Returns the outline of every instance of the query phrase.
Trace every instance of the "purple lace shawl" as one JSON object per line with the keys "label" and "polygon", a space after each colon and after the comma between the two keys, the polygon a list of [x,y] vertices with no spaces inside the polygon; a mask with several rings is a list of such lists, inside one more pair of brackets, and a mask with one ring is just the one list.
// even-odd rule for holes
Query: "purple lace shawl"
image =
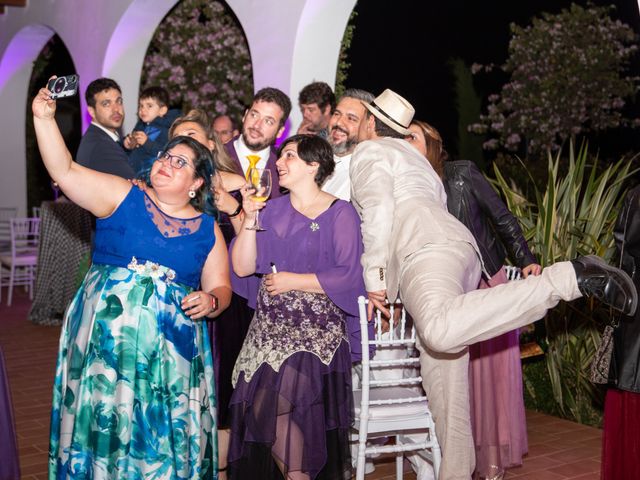
{"label": "purple lace shawl", "polygon": [[[309,219],[292,208],[288,195],[269,201],[260,214],[260,221],[266,231],[257,233],[257,257],[256,274],[266,274],[271,272],[271,263],[275,264],[279,272],[287,271],[295,273],[315,273],[326,294],[347,315],[346,322],[353,362],[361,359],[360,332],[357,299],[358,295],[366,295],[360,261],[363,250],[360,227],[360,220],[355,210],[350,203],[339,200],[314,220]],[[241,278],[232,273],[232,283],[234,292],[248,299],[249,306],[255,308],[260,279],[255,276]]]}

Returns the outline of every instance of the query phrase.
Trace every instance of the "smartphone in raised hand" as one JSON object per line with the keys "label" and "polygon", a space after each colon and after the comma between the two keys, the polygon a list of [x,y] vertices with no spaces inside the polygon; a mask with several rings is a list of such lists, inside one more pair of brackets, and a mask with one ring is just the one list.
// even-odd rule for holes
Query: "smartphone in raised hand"
{"label": "smartphone in raised hand", "polygon": [[77,94],[78,88],[78,83],[79,79],[78,75],[72,74],[73,75],[68,75],[51,79],[47,85],[47,89],[52,92],[51,95],[51,99],[55,99],[73,96],[73,95]]}

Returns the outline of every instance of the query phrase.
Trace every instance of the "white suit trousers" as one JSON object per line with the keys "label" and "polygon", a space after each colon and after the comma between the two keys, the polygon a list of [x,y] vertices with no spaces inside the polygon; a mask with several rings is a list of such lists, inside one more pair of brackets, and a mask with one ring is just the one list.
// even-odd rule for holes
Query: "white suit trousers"
{"label": "white suit trousers", "polygon": [[489,289],[477,290],[480,278],[481,267],[477,255],[471,245],[464,242],[453,242],[445,244],[429,244],[405,260],[400,272],[400,293],[403,304],[414,320],[427,347],[435,351],[453,353],[463,350],[466,346],[488,339],[529,324],[543,317],[547,310],[555,306],[561,300],[571,301],[582,296],[578,288],[574,268],[570,262],[560,262],[545,268],[540,276],[530,276],[524,280],[508,282]]}
{"label": "white suit trousers", "polygon": [[547,310],[562,300],[572,300],[580,297],[574,269],[570,262],[561,262],[544,269],[541,275],[500,285],[490,289],[477,290],[481,273],[481,266],[476,251],[467,242],[453,242],[445,244],[429,244],[406,259],[400,273],[400,296],[405,307],[414,320],[420,341],[419,349],[423,384],[436,425],[436,431],[443,455],[439,478],[449,480],[469,480],[475,466],[475,456],[470,423],[467,346],[529,324],[543,317]]}

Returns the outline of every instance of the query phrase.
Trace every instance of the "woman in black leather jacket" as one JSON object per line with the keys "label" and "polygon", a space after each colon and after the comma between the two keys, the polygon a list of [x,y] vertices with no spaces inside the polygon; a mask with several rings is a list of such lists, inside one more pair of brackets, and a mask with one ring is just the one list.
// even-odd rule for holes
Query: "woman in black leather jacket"
{"label": "woman in black leather jacket", "polygon": [[[633,317],[621,317],[613,335],[613,352],[609,375],[609,383],[611,387],[607,392],[605,401],[601,479],[606,480],[628,480],[640,478],[640,312]],[[628,193],[614,229],[614,237],[622,268],[632,277],[637,289],[640,283],[640,185]]]}
{"label": "woman in black leather jacket", "polygon": [[[469,347],[470,367],[469,376],[472,426],[476,453],[476,478],[499,479],[503,477],[505,468],[520,465],[528,448],[522,388],[522,375],[519,346],[519,334],[517,330]],[[461,221],[473,234],[480,250],[489,278],[483,278],[478,288],[488,288],[507,281],[504,265],[507,253],[513,264],[521,268],[525,277],[531,274],[538,275],[542,269],[529,249],[517,220],[511,213],[474,163],[470,161],[445,161],[446,153],[442,148],[442,140],[436,129],[424,122],[416,121],[409,127],[413,133],[409,140],[429,161],[442,178],[447,194],[448,211]]]}

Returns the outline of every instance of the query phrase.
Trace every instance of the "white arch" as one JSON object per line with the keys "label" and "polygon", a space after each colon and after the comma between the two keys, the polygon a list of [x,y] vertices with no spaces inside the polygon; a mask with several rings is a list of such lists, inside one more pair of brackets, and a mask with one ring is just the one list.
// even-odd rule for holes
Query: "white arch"
{"label": "white arch", "polygon": [[[27,172],[25,152],[26,122],[26,114],[28,89],[33,67],[33,63],[46,43],[56,33],[50,28],[40,24],[26,25],[17,32],[7,47],[0,63],[0,104],[6,107],[0,117],[0,131],[4,140],[2,144],[2,157],[0,164],[2,171],[0,178],[0,205],[18,207],[20,215],[24,215],[26,211]],[[9,100],[16,98],[22,99],[17,105]]]}
{"label": "white arch", "polygon": [[125,122],[123,128],[125,132],[131,131],[136,123],[137,102],[140,84],[140,78],[146,52],[156,29],[162,20],[179,0],[134,0],[120,19],[110,39],[106,51],[102,71],[104,76],[116,79],[122,88],[123,98],[125,102]]}
{"label": "white arch", "polygon": [[[0,16],[0,103],[4,108],[0,123],[0,142],[3,152],[0,156],[0,167],[4,173],[0,177],[0,206],[17,206],[21,215],[26,213],[27,201],[26,174],[25,115],[28,101],[27,90],[32,68],[31,62],[36,58],[43,45],[54,32],[60,36],[70,54],[80,78],[80,87],[82,93],[90,80],[101,75],[104,52],[111,34],[129,2],[88,2],[81,0],[53,0],[45,2],[31,2],[24,8],[7,7],[5,14]],[[82,106],[84,101],[81,94]],[[64,74],[71,72],[58,72]]]}
{"label": "white arch", "polygon": [[[31,65],[24,53],[36,49],[35,56],[53,32],[58,32],[70,53],[80,78],[81,95],[91,80],[101,76],[112,76],[122,85],[125,104],[125,131],[134,125],[140,74],[148,45],[159,22],[178,0],[121,0],[117,1],[49,0],[45,2],[28,2],[24,8],[6,7],[6,13],[0,16],[0,104],[4,107],[0,125],[0,142],[3,146],[3,153],[0,157],[0,206],[17,205],[23,214],[26,210],[26,186],[24,118],[27,100],[26,89],[31,71]],[[254,84],[255,90],[268,85],[278,87],[290,95],[295,105],[299,89],[315,79],[334,84],[338,52],[344,29],[356,0],[227,0],[243,27],[252,57]],[[51,31],[45,40],[41,30],[30,29],[30,25],[48,25]],[[296,127],[301,119],[298,109],[294,108],[291,121]],[[85,99],[80,95],[82,109],[86,111]],[[83,116],[83,124],[87,126],[87,117]],[[16,35],[25,28],[23,35]]]}
{"label": "white arch", "polygon": [[46,43],[55,33],[50,27],[38,24],[24,26],[13,38],[9,44],[0,62],[0,90],[2,90],[10,79],[24,70],[28,68],[30,74],[33,61],[34,61]]}
{"label": "white arch", "polygon": [[[291,96],[292,102],[297,103],[297,97],[300,90],[306,85],[314,81],[323,81],[334,87],[336,79],[337,67],[342,40],[348,21],[357,0],[331,0],[323,2],[307,2],[297,28],[288,90]],[[292,117],[292,123],[297,127],[302,119],[299,109],[295,107],[295,113]],[[322,39],[322,43],[318,44],[318,39]]]}
{"label": "white arch", "polygon": [[227,0],[242,25],[249,44],[252,62],[255,90],[268,86],[277,87],[290,95],[294,107],[290,119],[293,132],[302,120],[297,104],[297,97],[300,89],[315,80],[324,81],[334,87],[339,51],[344,31],[356,0],[261,0],[259,8],[256,3],[243,0]]}

